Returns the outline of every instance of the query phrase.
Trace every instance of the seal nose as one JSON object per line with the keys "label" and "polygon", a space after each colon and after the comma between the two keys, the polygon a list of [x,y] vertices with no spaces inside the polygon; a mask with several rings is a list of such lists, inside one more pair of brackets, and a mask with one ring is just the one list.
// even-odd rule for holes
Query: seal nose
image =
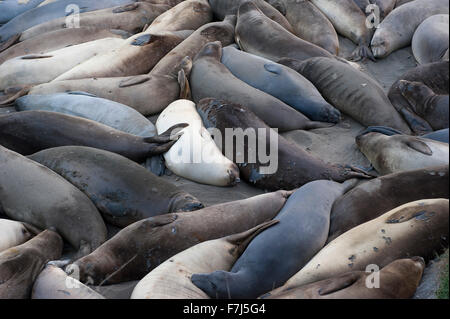
{"label": "seal nose", "polygon": [[240,173],[239,169],[236,164],[233,163],[233,165],[231,169],[227,170],[227,171],[229,178],[229,184],[230,186],[234,186],[238,184],[240,181]]}
{"label": "seal nose", "polygon": [[416,257],[412,257],[411,260],[417,263],[418,263],[424,268],[426,265],[424,258],[423,258],[419,256],[414,256]]}

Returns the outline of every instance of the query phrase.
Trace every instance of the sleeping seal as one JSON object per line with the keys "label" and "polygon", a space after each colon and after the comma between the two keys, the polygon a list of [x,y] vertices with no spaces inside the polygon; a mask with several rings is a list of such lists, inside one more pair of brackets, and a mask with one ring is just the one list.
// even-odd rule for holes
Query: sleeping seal
{"label": "sleeping seal", "polygon": [[28,224],[6,219],[0,219],[0,252],[10,248],[24,243],[39,233],[39,231],[33,227]]}

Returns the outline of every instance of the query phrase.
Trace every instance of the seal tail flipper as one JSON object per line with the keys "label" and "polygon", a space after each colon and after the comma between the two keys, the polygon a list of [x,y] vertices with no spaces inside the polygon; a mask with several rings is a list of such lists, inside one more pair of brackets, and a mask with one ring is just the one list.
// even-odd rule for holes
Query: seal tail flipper
{"label": "seal tail flipper", "polygon": [[434,131],[429,123],[410,110],[405,107],[400,110],[400,113],[408,124],[412,131],[417,135],[422,135],[433,132]]}
{"label": "seal tail flipper", "polygon": [[350,58],[351,61],[356,62],[367,59],[367,58],[374,62],[376,62],[376,60],[370,48],[366,45],[360,44],[353,52]]}
{"label": "seal tail flipper", "polygon": [[173,126],[163,133],[159,135],[151,137],[147,137],[143,140],[147,143],[165,143],[178,140],[178,139],[182,133],[180,135],[180,131],[186,127],[190,125],[186,123],[180,123],[182,124],[177,124]]}
{"label": "seal tail flipper", "polygon": [[19,42],[19,40],[21,36],[21,34],[17,34],[13,36],[6,41],[1,44],[0,45],[0,53]]}
{"label": "seal tail flipper", "polygon": [[32,86],[23,86],[25,87],[8,88],[8,89],[4,91],[5,95],[4,99],[0,99],[0,106],[5,106],[12,103],[17,99],[28,94]]}
{"label": "seal tail flipper", "polygon": [[181,69],[178,74],[178,82],[180,86],[180,99],[191,100],[192,100],[192,96],[190,86],[189,81],[187,77],[186,73],[184,69]]}

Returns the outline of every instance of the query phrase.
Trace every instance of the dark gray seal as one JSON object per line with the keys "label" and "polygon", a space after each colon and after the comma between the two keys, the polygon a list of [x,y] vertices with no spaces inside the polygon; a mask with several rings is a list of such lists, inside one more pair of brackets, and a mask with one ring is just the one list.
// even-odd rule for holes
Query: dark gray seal
{"label": "dark gray seal", "polygon": [[[331,181],[316,181],[303,186],[292,195],[276,218],[280,222],[256,236],[250,243],[229,272],[223,271],[216,271],[209,274],[194,274],[191,278],[192,282],[212,298],[254,299],[264,293],[280,286],[304,266],[325,244],[329,228],[329,220],[332,206],[335,200],[356,184],[354,179],[342,185]],[[315,196],[320,193],[320,197]]]}
{"label": "dark gray seal", "polygon": [[49,149],[29,156],[29,158],[49,168],[59,174],[86,194],[98,208],[107,222],[120,227],[125,227],[132,223],[146,218],[168,213],[183,211],[192,211],[202,208],[203,204],[193,196],[182,191],[166,181],[156,176],[138,164],[119,155],[98,149],[78,146],[67,146]]}

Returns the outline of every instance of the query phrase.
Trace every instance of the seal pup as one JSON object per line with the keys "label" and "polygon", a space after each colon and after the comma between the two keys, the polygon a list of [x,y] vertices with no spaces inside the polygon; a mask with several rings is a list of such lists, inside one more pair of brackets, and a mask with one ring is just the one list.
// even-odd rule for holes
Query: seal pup
{"label": "seal pup", "polygon": [[11,220],[5,219],[0,219],[0,252],[1,252],[15,246],[21,245],[39,233],[39,231],[32,226],[27,224]]}
{"label": "seal pup", "polygon": [[31,299],[106,299],[94,290],[83,284],[73,277],[68,275],[60,268],[50,264],[48,264],[40,273],[37,277],[32,288]]}
{"label": "seal pup", "polygon": [[[225,1],[219,0],[208,0],[216,17],[222,20],[227,15],[236,15],[240,6],[248,0],[229,0]],[[291,25],[284,15],[286,14],[282,14],[275,8],[269,3],[263,0],[251,0],[267,17],[276,22],[282,26],[288,31],[293,32],[293,29]]]}
{"label": "seal pup", "polygon": [[306,60],[302,62],[291,59],[282,59],[279,63],[287,66],[297,71],[313,83],[325,99],[335,107],[355,120],[366,126],[370,126],[385,125],[394,128],[407,134],[411,133],[410,128],[401,116],[392,105],[383,89],[373,78],[350,65],[337,60],[323,57],[319,57]]}
{"label": "seal pup", "polygon": [[428,122],[434,130],[449,128],[449,95],[438,95],[434,93],[432,89],[420,82],[412,82],[401,80],[399,83],[399,88],[403,97],[408,101],[410,106],[413,111]]}
{"label": "seal pup", "polygon": [[[125,31],[134,34],[142,31],[145,25],[149,24],[155,19],[170,8],[169,6],[143,2],[134,2],[126,5],[98,10],[90,12],[85,12],[80,14],[78,23],[79,27],[93,27],[105,29],[116,29]],[[67,17],[62,17],[35,26],[26,30],[21,34],[20,41],[24,41],[45,33],[68,28],[71,28],[71,24],[67,25],[68,22]]]}
{"label": "seal pup", "polygon": [[328,19],[314,4],[309,1],[272,0],[266,1],[283,12],[293,29],[293,33],[304,40],[317,45],[334,55],[338,55],[339,51],[339,40],[335,28]]}
{"label": "seal pup", "polygon": [[292,288],[301,286],[336,276],[349,271],[364,271],[368,265],[376,265],[381,268],[386,266],[394,260],[411,256],[421,256],[427,261],[448,246],[449,222],[449,199],[429,199],[409,203],[396,208],[366,223],[352,229],[332,241],[326,246],[304,267],[281,287],[274,290],[273,295],[288,291]]}
{"label": "seal pup", "polygon": [[442,95],[449,95],[449,61],[442,61],[418,66],[415,68],[408,71],[399,78],[392,86],[389,91],[388,96],[392,104],[409,125],[415,134],[422,135],[433,131],[432,126],[412,111],[408,101],[403,96],[400,89],[400,81],[404,80],[412,82],[421,82],[431,89],[432,89],[435,94]]}
{"label": "seal pup", "polygon": [[60,258],[63,246],[63,241],[56,231],[46,230],[20,246],[13,247],[0,253],[0,299],[30,299],[32,287],[35,280],[47,262]]}
{"label": "seal pup", "polygon": [[410,45],[415,31],[422,22],[429,17],[438,14],[449,14],[449,4],[447,0],[417,0],[405,4],[395,9],[383,20],[374,33],[371,43],[371,47],[375,58],[384,58],[393,52],[406,46]]}
{"label": "seal pup", "polygon": [[[98,122],[127,133],[143,137],[151,137],[156,135],[156,128],[148,119],[134,109],[122,104],[112,101],[94,96],[90,94],[82,92],[71,92],[67,93],[59,93],[44,95],[29,95],[21,97],[15,101],[15,109],[18,111],[26,111],[39,110],[55,112],[75,116],[81,117]],[[95,108],[91,107],[95,104]]]}
{"label": "seal pup", "polygon": [[178,100],[169,105],[160,115],[156,122],[156,127],[159,132],[163,132],[175,125],[186,123],[189,125],[180,132],[183,134],[173,146],[164,155],[166,166],[175,174],[199,183],[217,186],[232,186],[239,182],[239,169],[235,164],[223,155],[216,145],[210,134],[205,128],[193,102],[188,100]]}
{"label": "seal pup", "polygon": [[365,13],[362,12],[353,0],[311,0],[312,3],[324,13],[333,25],[337,32],[352,41],[358,46],[352,54],[352,59],[356,61],[367,58],[374,60],[374,57],[369,47],[372,34],[372,30],[367,27],[366,22],[367,19]]}
{"label": "seal pup", "polygon": [[421,281],[425,266],[425,262],[422,257],[414,257],[412,258],[395,260],[383,268],[378,272],[380,280],[380,285],[378,289],[368,288],[367,283],[372,279],[368,276],[373,276],[373,273],[368,273],[364,271],[353,271],[327,279],[303,286],[292,287],[289,291],[283,291],[279,293],[268,293],[262,296],[261,299],[408,299],[412,298],[418,287]]}
{"label": "seal pup", "polygon": [[0,200],[2,212],[12,219],[30,224],[40,229],[54,229],[78,251],[76,257],[80,257],[90,253],[106,240],[107,232],[105,224],[99,212],[87,196],[56,173],[38,163],[0,146],[1,177],[0,182]]}
{"label": "seal pup", "polygon": [[71,145],[88,146],[105,150],[119,154],[137,162],[142,162],[149,157],[166,152],[176,141],[179,136],[171,134],[173,131],[186,125],[179,125],[158,136],[148,137],[142,137],[126,133],[100,123],[83,118],[54,112],[42,111],[25,111],[5,115],[0,117],[0,144],[23,155],[29,155],[48,148]]}
{"label": "seal pup", "polygon": [[356,143],[361,151],[370,161],[378,173],[382,175],[423,168],[445,165],[449,165],[449,146],[448,144],[423,138],[405,135],[401,135],[387,136],[383,134],[375,132],[357,136]]}
{"label": "seal pup", "polygon": [[[265,190],[294,189],[314,180],[332,180],[340,182],[353,178],[371,178],[359,170],[357,171],[353,168],[327,163],[289,142],[272,129],[260,119],[250,110],[244,106],[212,98],[202,100],[197,106],[198,111],[203,120],[204,125],[208,128],[214,128],[220,131],[223,137],[227,135],[227,128],[240,129],[242,136],[236,135],[236,141],[230,141],[233,146],[232,152],[225,147],[226,139],[222,139],[222,144],[218,147],[227,152],[226,156],[238,165],[242,178],[257,187]],[[264,153],[276,151],[276,157],[262,158],[261,151],[264,146]],[[247,133],[249,138],[245,139]],[[250,142],[254,137],[255,141]]]}
{"label": "seal pup", "polygon": [[150,217],[173,212],[192,211],[203,208],[203,204],[193,196],[182,191],[168,182],[156,176],[138,164],[119,155],[98,149],[78,146],[67,146],[49,149],[33,154],[29,158],[47,167],[60,175],[87,195],[102,214],[105,220],[111,224],[120,227],[125,227],[137,221]]}
{"label": "seal pup", "polygon": [[247,1],[240,6],[238,12],[236,30],[236,42],[242,50],[271,60],[276,61],[284,57],[288,57],[303,60],[317,56],[334,57],[328,51],[312,43],[306,41],[298,37],[285,29],[280,25],[266,16],[253,2]]}
{"label": "seal pup", "polygon": [[238,78],[248,84],[277,98],[302,113],[312,120],[325,122],[338,123],[341,118],[340,112],[327,102],[325,100],[312,83],[301,75],[290,68],[263,58],[241,51],[232,46],[223,48],[221,62]]}
{"label": "seal pup", "polygon": [[222,57],[222,46],[220,42],[212,42],[205,45],[202,50],[198,53],[194,61],[190,77],[193,101],[198,104],[202,99],[212,97],[246,105],[250,109],[271,127],[277,128],[281,131],[287,131],[295,129],[308,129],[331,126],[330,124],[310,121],[307,117],[274,97],[251,86],[240,80],[236,77],[220,62]]}
{"label": "seal pup", "polygon": [[449,44],[449,14],[438,14],[430,17],[423,21],[416,30],[412,39],[412,50],[416,61],[420,64],[424,64],[441,61],[445,59],[445,54],[448,54]]}
{"label": "seal pup", "polygon": [[363,183],[354,188],[337,200],[334,205],[331,214],[330,229],[327,242],[331,241],[347,231],[362,224],[378,217],[382,214],[404,204],[424,198],[449,198],[449,167],[446,165],[428,168],[424,168],[386,175]]}
{"label": "seal pup", "polygon": [[209,299],[205,293],[195,286],[196,281],[195,277],[197,272],[206,272],[214,270],[226,270],[232,267],[238,257],[246,248],[253,238],[266,229],[279,222],[274,220],[257,226],[243,233],[233,235],[223,238],[204,242],[190,248],[174,256],[160,265],[152,271],[139,282],[133,291],[130,299]]}
{"label": "seal pup", "polygon": [[[264,293],[280,286],[303,267],[325,244],[329,229],[329,220],[332,206],[335,200],[355,185],[356,180],[351,180],[342,185],[332,181],[314,181],[303,186],[292,194],[276,219],[279,223],[262,232],[254,238],[233,265],[230,271],[214,269],[213,273],[195,273],[192,277],[192,282],[199,288],[212,298],[254,299]],[[314,195],[319,193],[323,194],[319,198]]]}
{"label": "seal pup", "polygon": [[280,191],[273,193],[268,193],[242,200],[212,206],[193,212],[187,212],[180,214],[168,214],[146,219],[135,223],[123,229],[113,237],[91,254],[78,260],[73,264],[79,268],[80,281],[84,282],[88,281],[96,285],[103,284],[113,284],[135,280],[140,280],[156,267],[176,254],[202,242],[220,238],[248,230],[275,217],[283,207],[292,192]]}

